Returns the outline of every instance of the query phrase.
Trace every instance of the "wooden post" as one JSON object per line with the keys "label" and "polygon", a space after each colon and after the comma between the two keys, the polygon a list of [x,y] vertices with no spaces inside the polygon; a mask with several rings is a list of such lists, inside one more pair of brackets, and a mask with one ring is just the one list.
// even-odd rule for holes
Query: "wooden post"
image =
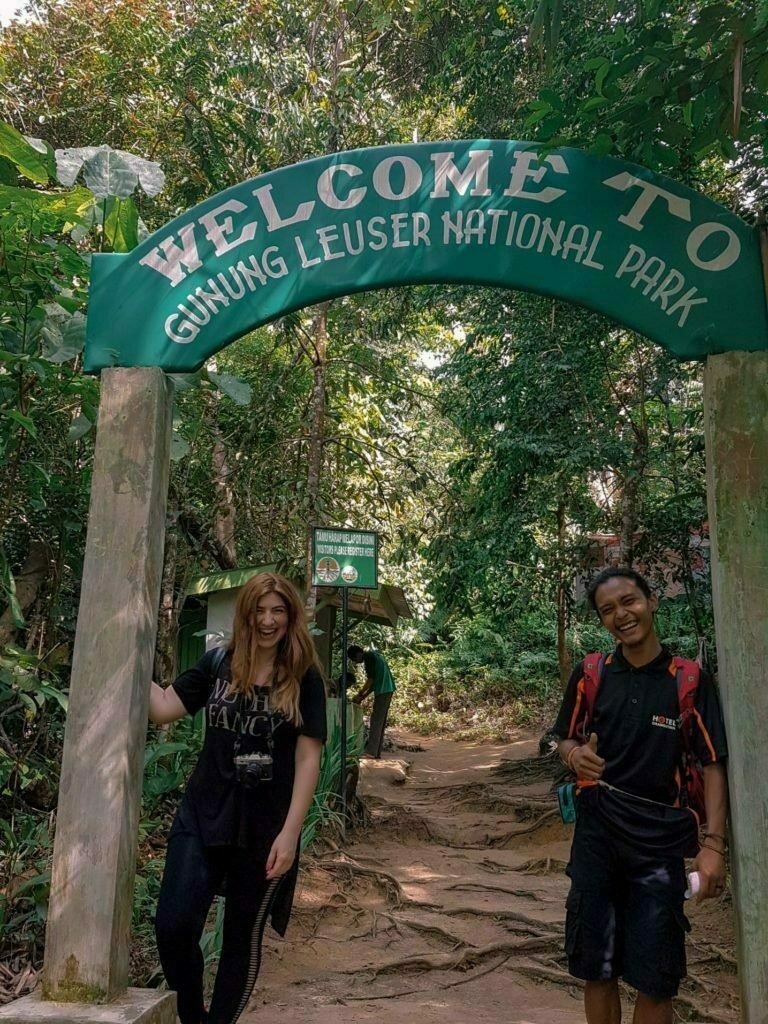
{"label": "wooden post", "polygon": [[766,853],[766,830],[768,826],[768,783],[765,770],[768,763],[768,501],[768,352],[738,352],[708,357],[705,373],[705,409],[712,580],[721,695],[730,751],[728,769],[731,805],[732,864],[736,901],[743,1024],[768,1023],[768,857]]}
{"label": "wooden post", "polygon": [[129,944],[144,750],[162,568],[171,430],[172,384],[158,367],[104,370],[103,374],[87,539],[63,754],[43,978],[43,999],[98,1004],[120,995],[127,987]]}

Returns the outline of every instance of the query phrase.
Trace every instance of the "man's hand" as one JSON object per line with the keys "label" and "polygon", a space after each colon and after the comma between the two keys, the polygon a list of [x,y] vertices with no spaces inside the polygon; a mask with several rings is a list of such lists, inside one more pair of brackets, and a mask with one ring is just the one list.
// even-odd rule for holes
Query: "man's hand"
{"label": "man's hand", "polygon": [[299,836],[285,829],[278,834],[272,845],[266,864],[266,880],[272,880],[285,874],[291,867],[295,859],[299,840]]}
{"label": "man's hand", "polygon": [[697,899],[699,901],[721,895],[724,889],[726,878],[726,868],[724,856],[713,848],[702,847],[698,855],[693,862],[692,870],[698,872],[700,876],[700,887]]}
{"label": "man's hand", "polygon": [[588,743],[575,749],[570,762],[573,769],[578,779],[588,781],[597,781],[602,777],[605,766],[605,760],[597,754],[598,736],[592,732]]}

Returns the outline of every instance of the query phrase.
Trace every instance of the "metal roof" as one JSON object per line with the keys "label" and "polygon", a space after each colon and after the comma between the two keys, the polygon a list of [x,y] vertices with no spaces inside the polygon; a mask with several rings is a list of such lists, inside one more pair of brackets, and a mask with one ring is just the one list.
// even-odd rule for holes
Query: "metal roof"
{"label": "metal roof", "polygon": [[[395,626],[399,618],[414,618],[402,588],[382,583],[377,590],[358,590],[351,587],[349,595],[350,617]],[[259,573],[280,571],[277,563],[222,571],[194,577],[187,588],[187,596],[202,596],[215,592],[239,588]],[[323,607],[341,608],[341,591],[337,588],[321,587],[318,596],[318,611]],[[304,588],[295,577],[292,581],[302,593]]]}

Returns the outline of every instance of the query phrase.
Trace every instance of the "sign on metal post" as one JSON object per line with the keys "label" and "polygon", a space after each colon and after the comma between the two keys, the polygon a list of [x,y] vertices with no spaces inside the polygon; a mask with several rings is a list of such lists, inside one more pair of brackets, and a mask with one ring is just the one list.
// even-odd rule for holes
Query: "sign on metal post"
{"label": "sign on metal post", "polygon": [[313,536],[313,586],[351,587],[357,589],[378,589],[378,534],[373,531],[346,530],[329,528],[315,528]]}
{"label": "sign on metal post", "polygon": [[339,705],[340,709],[340,763],[339,800],[343,831],[346,827],[347,698],[347,652],[349,608],[349,589],[378,589],[378,534],[374,531],[365,531],[328,528],[314,528],[312,545],[313,586],[341,588],[342,597],[342,667]]}

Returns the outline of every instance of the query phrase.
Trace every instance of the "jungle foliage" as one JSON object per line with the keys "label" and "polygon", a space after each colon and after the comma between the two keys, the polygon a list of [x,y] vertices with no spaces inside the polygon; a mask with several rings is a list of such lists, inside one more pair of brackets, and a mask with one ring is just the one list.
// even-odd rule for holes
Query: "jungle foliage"
{"label": "jungle foliage", "polygon": [[[509,0],[494,6],[470,0],[199,0],[28,0],[26,15],[0,31],[0,873],[0,959],[39,963],[71,654],[77,612],[99,394],[99,381],[81,372],[91,253],[127,251],[169,218],[234,182],[307,157],[358,146],[443,138],[530,138],[544,148],[567,144],[632,159],[684,181],[753,220],[764,202],[768,81],[768,4],[734,0]],[[177,377],[172,479],[155,678],[168,683],[175,673],[178,620],[191,576],[236,565],[274,563],[304,573],[309,532],[314,524],[348,524],[381,531],[384,579],[403,586],[418,617],[397,633],[362,625],[357,635],[386,647],[402,681],[400,720],[427,729],[478,722],[495,732],[541,716],[578,654],[606,642],[579,604],[583,578],[605,558],[604,538],[613,537],[618,559],[648,570],[669,593],[662,633],[688,654],[711,642],[700,367],[676,362],[646,341],[590,313],[536,296],[456,287],[423,287],[355,296],[287,317],[238,341],[196,374]],[[161,834],[201,739],[194,722],[150,735],[136,903],[136,981],[154,976],[147,920],[162,866]]]}

